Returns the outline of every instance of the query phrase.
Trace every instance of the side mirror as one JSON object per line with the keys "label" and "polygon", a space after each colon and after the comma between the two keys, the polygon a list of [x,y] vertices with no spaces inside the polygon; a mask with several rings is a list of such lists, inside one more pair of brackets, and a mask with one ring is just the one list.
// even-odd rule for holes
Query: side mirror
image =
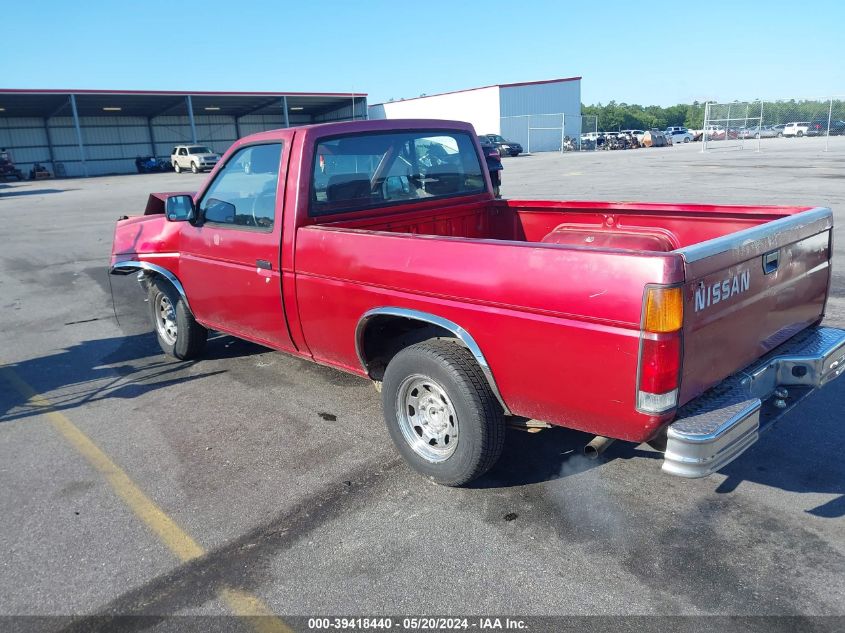
{"label": "side mirror", "polygon": [[195,209],[193,199],[190,195],[176,195],[167,197],[165,204],[165,214],[168,221],[193,221],[195,217]]}

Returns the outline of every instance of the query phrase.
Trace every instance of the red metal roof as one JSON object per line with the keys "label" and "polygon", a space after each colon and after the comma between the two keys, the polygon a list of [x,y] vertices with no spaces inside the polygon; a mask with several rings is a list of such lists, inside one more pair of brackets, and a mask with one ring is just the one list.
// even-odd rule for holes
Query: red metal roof
{"label": "red metal roof", "polygon": [[444,92],[401,99],[396,99],[392,101],[370,104],[370,107],[377,105],[384,105],[388,103],[395,103],[419,99],[460,93],[497,87],[502,88],[525,86],[574,81],[579,81],[583,78],[580,76],[561,78],[545,80],[522,82],[495,84],[472,88]]}

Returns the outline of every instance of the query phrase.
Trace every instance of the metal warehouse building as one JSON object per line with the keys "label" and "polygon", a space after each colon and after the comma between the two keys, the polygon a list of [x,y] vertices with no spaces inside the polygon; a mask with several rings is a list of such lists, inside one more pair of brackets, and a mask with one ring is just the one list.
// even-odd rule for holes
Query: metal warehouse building
{"label": "metal warehouse building", "polygon": [[15,163],[26,174],[35,162],[41,163],[57,176],[86,176],[134,172],[136,157],[151,155],[161,157],[169,156],[173,145],[190,143],[207,146],[221,154],[238,138],[255,132],[311,123],[367,118],[366,94],[329,93],[259,92],[248,93],[148,91],[54,90],[0,89],[0,147],[8,148]]}
{"label": "metal warehouse building", "polygon": [[460,120],[472,123],[479,134],[500,134],[510,140],[521,143],[528,151],[548,151],[560,149],[563,136],[579,137],[582,131],[581,112],[581,76],[541,81],[501,84],[376,104],[369,107],[370,119],[427,118]]}

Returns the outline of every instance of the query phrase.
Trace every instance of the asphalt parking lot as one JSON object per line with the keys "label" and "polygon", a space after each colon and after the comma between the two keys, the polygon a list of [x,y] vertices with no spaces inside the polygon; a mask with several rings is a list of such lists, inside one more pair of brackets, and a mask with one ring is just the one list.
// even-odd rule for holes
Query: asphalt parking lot
{"label": "asphalt parking lot", "polygon": [[[724,472],[699,481],[663,476],[657,452],[617,442],[598,463],[579,457],[586,435],[558,429],[532,435],[511,431],[501,464],[470,489],[447,489],[423,482],[397,458],[383,425],[379,399],[369,382],[221,335],[213,338],[203,359],[183,364],[163,356],[151,334],[125,337],[113,318],[106,268],[115,218],[142,211],[149,191],[194,190],[205,176],[174,173],[0,184],[0,337],[0,614],[216,614],[270,611],[282,617],[325,614],[606,614],[845,615],[845,441],[842,430],[845,381],[816,394]],[[505,159],[503,193],[506,197],[822,205],[835,209],[837,228],[834,282],[827,323],[845,328],[845,139],[831,139],[831,152],[817,139],[772,139],[763,149],[701,154],[700,145],[582,154],[545,154]]]}

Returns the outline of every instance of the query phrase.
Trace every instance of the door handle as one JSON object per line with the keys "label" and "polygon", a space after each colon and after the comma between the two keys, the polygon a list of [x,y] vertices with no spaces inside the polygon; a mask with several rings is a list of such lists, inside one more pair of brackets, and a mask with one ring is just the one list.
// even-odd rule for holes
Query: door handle
{"label": "door handle", "polygon": [[776,271],[778,267],[779,261],[779,251],[775,250],[777,251],[772,251],[763,255],[763,266],[764,274],[768,275]]}
{"label": "door handle", "polygon": [[271,262],[262,259],[258,259],[257,261],[256,259],[256,265],[258,269],[271,270],[272,270],[272,266]]}

